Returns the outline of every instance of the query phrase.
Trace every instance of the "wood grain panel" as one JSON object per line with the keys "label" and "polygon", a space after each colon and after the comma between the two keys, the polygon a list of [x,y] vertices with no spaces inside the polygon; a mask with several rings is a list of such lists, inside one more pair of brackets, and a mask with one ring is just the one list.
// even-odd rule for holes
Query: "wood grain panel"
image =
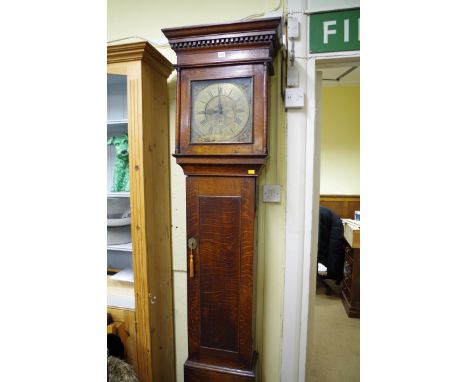
{"label": "wood grain panel", "polygon": [[137,352],[142,355],[138,358],[139,378],[144,381],[153,381],[153,368],[151,360],[150,327],[150,322],[148,302],[148,291],[146,237],[145,201],[144,186],[143,145],[142,94],[141,71],[141,62],[128,63],[128,123],[129,153],[130,195],[130,201],[132,220],[131,230],[132,238],[134,282],[136,302],[135,310],[137,323]]}
{"label": "wood grain panel", "polygon": [[171,204],[169,128],[169,111],[167,85],[167,76],[163,76],[153,70],[153,66],[142,62],[142,90],[143,144],[142,148],[143,154],[144,189],[145,201],[146,239],[148,296],[155,302],[148,304],[149,316],[149,327],[151,350],[151,360],[153,367],[153,379],[159,382],[166,382],[175,381],[175,355],[173,309],[172,251],[171,232]]}
{"label": "wood grain panel", "polygon": [[188,277],[189,343],[189,360],[215,365],[221,365],[233,368],[252,368],[253,356],[253,315],[252,302],[254,249],[255,177],[189,176],[187,180],[187,238],[194,237],[199,241],[199,246],[194,253],[195,274],[193,278]]}
{"label": "wood grain panel", "polygon": [[242,209],[241,214],[242,218],[241,241],[241,257],[240,261],[241,273],[239,289],[240,289],[240,299],[242,306],[240,313],[240,355],[245,365],[249,368],[253,366],[254,360],[253,346],[254,330],[254,278],[255,274],[254,270],[255,222],[256,194],[256,178],[242,178],[240,194],[242,199]]}
{"label": "wood grain panel", "polygon": [[199,239],[200,305],[201,322],[200,335],[200,345],[202,346],[233,351],[239,351],[238,337],[239,331],[239,295],[240,229],[240,197],[206,197],[200,196],[199,201],[199,220],[200,224]]}
{"label": "wood grain panel", "polygon": [[354,219],[354,211],[360,211],[360,195],[320,195],[320,205],[328,208],[335,212],[339,217],[344,218]]}

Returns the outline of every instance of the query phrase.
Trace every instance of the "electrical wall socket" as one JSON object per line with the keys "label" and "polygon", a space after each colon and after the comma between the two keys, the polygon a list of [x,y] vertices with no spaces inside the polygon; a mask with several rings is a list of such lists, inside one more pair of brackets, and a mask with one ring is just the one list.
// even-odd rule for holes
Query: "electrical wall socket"
{"label": "electrical wall socket", "polygon": [[277,203],[281,202],[281,191],[280,185],[263,185],[263,202],[277,202]]}

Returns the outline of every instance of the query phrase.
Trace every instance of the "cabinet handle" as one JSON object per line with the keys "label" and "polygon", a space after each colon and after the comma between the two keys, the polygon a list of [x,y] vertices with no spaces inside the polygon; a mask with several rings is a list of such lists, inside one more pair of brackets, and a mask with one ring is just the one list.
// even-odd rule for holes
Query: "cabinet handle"
{"label": "cabinet handle", "polygon": [[156,302],[157,297],[153,295],[150,293],[149,294],[150,302],[151,304],[155,304]]}
{"label": "cabinet handle", "polygon": [[188,241],[188,246],[190,249],[189,268],[189,277],[192,278],[194,277],[194,264],[193,253],[193,249],[196,249],[197,245],[197,241],[195,238],[191,237]]}

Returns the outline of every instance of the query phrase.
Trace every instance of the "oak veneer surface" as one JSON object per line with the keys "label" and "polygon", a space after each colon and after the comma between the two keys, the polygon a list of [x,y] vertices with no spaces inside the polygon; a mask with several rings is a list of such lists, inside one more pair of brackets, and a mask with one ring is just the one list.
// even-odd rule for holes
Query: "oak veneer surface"
{"label": "oak veneer surface", "polygon": [[188,279],[189,339],[189,360],[234,368],[251,368],[253,356],[252,329],[253,321],[252,307],[254,210],[255,196],[255,178],[241,177],[202,177],[192,176],[187,178],[187,191],[188,237],[198,238],[198,247],[194,254],[195,276]]}
{"label": "oak veneer surface", "polygon": [[341,218],[354,219],[354,212],[360,210],[360,195],[320,195],[320,205],[321,205],[330,209],[334,212]]}
{"label": "oak veneer surface", "polygon": [[[238,349],[239,293],[238,285],[240,256],[240,213],[241,201],[239,197],[214,197],[199,196],[199,216],[200,220],[199,231],[200,253],[199,259],[200,285],[200,308],[202,319],[200,331],[200,346],[227,350],[236,352]],[[222,251],[216,250],[223,247]]]}

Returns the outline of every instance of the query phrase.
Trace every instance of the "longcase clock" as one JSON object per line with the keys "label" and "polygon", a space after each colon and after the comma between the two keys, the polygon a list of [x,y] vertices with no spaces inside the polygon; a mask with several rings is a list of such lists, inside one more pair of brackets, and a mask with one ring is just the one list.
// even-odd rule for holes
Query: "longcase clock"
{"label": "longcase clock", "polygon": [[254,349],[255,306],[254,302],[255,278],[255,255],[254,250],[256,194],[256,179],[268,155],[268,119],[269,75],[273,73],[273,60],[278,50],[281,18],[267,18],[253,21],[163,29],[177,57],[176,68],[178,72],[176,122],[176,144],[174,156],[186,175],[187,229],[188,347],[188,357],[184,366],[185,381],[257,381],[257,354]]}

